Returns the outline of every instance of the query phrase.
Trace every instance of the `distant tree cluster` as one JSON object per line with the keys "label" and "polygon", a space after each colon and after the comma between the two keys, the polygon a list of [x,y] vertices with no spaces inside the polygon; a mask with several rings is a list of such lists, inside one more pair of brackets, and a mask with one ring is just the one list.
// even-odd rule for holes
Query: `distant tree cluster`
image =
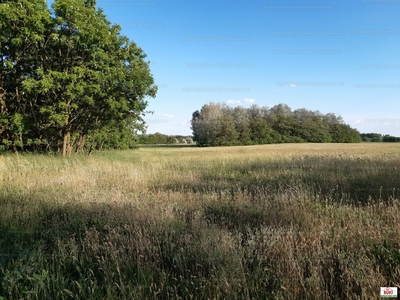
{"label": "distant tree cluster", "polygon": [[190,144],[194,143],[193,138],[190,136],[174,135],[167,135],[157,132],[153,134],[143,134],[139,136],[139,144]]}
{"label": "distant tree cluster", "polygon": [[362,139],[363,142],[382,142],[383,140],[383,136],[382,134],[374,133],[361,133],[360,135]]}
{"label": "distant tree cluster", "polygon": [[0,7],[0,150],[23,150],[58,151],[67,156],[74,150],[81,151],[84,147],[99,148],[111,147],[116,148],[131,147],[135,141],[135,130],[142,131],[144,124],[142,117],[147,104],[145,100],[147,96],[154,97],[157,90],[150,72],[149,63],[144,60],[146,55],[136,44],[120,34],[121,27],[110,23],[100,9],[96,9],[94,0],[55,0],[50,11],[45,0],[2,0]]}
{"label": "distant tree cluster", "polygon": [[389,135],[384,135],[376,133],[362,133],[360,134],[363,141],[364,142],[400,142],[400,137],[397,137]]}
{"label": "distant tree cluster", "polygon": [[383,138],[383,142],[400,142],[400,137],[397,137],[389,135],[385,135]]}
{"label": "distant tree cluster", "polygon": [[214,103],[210,103],[203,106],[201,110],[193,112],[191,123],[195,142],[200,146],[252,145],[257,144],[286,143],[304,142],[323,143],[331,142],[340,143],[348,143],[361,142],[360,133],[355,129],[344,123],[342,118],[331,113],[323,114],[318,111],[311,111],[304,108],[292,111],[288,105],[284,104],[280,104],[270,108],[253,105],[249,108],[239,107],[230,107],[224,104]]}

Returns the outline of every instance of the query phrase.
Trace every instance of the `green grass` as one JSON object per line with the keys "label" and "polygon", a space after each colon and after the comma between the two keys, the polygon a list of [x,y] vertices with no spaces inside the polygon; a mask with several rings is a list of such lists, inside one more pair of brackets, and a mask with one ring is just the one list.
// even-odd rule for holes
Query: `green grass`
{"label": "green grass", "polygon": [[367,144],[291,144],[239,147],[207,148],[185,147],[144,147],[136,150],[96,152],[90,156],[78,155],[67,158],[39,155],[0,155],[0,299],[378,299],[380,286],[400,286],[400,148],[393,144]]}

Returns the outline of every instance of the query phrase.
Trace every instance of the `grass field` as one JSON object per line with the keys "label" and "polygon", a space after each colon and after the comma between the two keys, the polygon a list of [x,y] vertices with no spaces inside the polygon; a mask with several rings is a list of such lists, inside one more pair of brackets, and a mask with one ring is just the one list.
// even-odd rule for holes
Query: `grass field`
{"label": "grass field", "polygon": [[203,148],[189,147],[148,147],[127,151],[97,152],[90,156],[78,155],[67,158],[29,154],[0,156],[0,299],[379,299],[379,288],[385,286],[400,286],[400,146],[395,144],[362,143],[358,144],[288,144],[241,147]]}

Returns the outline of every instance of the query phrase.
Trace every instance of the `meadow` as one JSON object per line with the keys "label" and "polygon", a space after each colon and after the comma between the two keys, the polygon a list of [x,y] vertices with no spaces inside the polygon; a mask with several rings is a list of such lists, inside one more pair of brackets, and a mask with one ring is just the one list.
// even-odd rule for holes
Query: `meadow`
{"label": "meadow", "polygon": [[289,144],[237,147],[201,148],[187,146],[143,147],[135,150],[94,152],[91,156],[80,154],[65,158],[53,155],[25,154],[0,154],[0,299],[379,299],[379,288],[386,286],[400,286],[400,146],[392,143],[359,143],[355,144]]}

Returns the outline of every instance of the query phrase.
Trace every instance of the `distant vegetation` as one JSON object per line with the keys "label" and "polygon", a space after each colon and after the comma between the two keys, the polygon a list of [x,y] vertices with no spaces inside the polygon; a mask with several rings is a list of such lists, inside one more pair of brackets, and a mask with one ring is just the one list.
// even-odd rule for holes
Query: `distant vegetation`
{"label": "distant vegetation", "polygon": [[397,137],[389,135],[384,135],[376,133],[362,133],[361,136],[363,142],[400,142],[400,137]]}
{"label": "distant vegetation", "polygon": [[[135,141],[142,145],[150,144],[154,145],[161,144],[194,144],[195,142],[192,136],[172,135],[168,135],[157,132],[153,134],[141,134],[136,137]],[[388,135],[384,135],[376,133],[361,133],[360,136],[363,142],[400,142],[400,137],[396,137]],[[136,146],[136,142],[134,145]]]}
{"label": "distant vegetation", "polygon": [[292,111],[288,105],[284,104],[280,104],[270,108],[254,105],[249,108],[237,107],[233,108],[223,104],[210,103],[203,106],[201,110],[193,113],[191,123],[195,142],[200,146],[217,146],[240,145],[268,144],[277,143],[299,143],[303,142],[324,143],[334,142],[335,143],[353,143],[362,141],[360,134],[357,130],[344,123],[342,118],[332,113],[323,114],[318,111],[311,111],[303,108]]}
{"label": "distant vegetation", "polygon": [[172,135],[167,135],[157,132],[153,134],[143,134],[138,136],[139,145],[140,144],[190,144],[194,143],[192,136]]}

